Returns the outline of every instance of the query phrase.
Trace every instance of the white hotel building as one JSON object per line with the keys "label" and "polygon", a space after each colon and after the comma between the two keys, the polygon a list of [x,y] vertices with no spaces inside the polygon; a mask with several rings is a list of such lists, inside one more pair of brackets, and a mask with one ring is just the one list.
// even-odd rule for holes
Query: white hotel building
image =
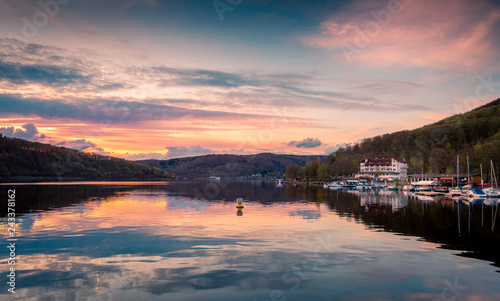
{"label": "white hotel building", "polygon": [[407,176],[407,171],[408,167],[407,163],[404,159],[393,157],[389,158],[366,158],[360,162],[360,171],[357,177],[381,178],[389,180],[406,180]]}

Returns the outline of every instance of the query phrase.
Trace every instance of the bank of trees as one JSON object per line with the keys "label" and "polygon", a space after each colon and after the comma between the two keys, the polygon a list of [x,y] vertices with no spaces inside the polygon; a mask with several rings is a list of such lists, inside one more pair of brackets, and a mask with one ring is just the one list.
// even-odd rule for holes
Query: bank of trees
{"label": "bank of trees", "polygon": [[0,133],[0,177],[2,181],[7,180],[12,177],[66,177],[87,179],[94,180],[123,180],[132,179],[136,180],[162,178],[169,178],[172,176],[161,169],[155,168],[118,158],[88,153],[62,147],[58,147],[47,144],[37,143],[20,139],[4,137]]}
{"label": "bank of trees", "polygon": [[[456,173],[456,154],[462,157],[461,172],[466,172],[465,156],[469,156],[472,173],[479,173],[481,163],[484,170],[489,170],[490,158],[498,170],[500,162],[500,98],[490,103],[466,113],[452,116],[438,122],[414,130],[397,132],[365,139],[360,142],[344,147],[329,155],[325,162],[307,163],[302,167],[293,167],[287,168],[287,178],[306,179],[332,179],[341,175],[349,175],[359,171],[359,163],[363,158],[386,157],[397,157],[404,158],[408,163],[409,173],[439,173]],[[316,172],[310,171],[316,166]]]}
{"label": "bank of trees", "polygon": [[338,178],[345,175],[350,175],[359,171],[359,162],[358,157],[352,157],[346,154],[344,149],[341,149],[333,154],[329,155],[325,161],[323,161],[319,158],[313,161],[307,161],[303,167],[295,164],[287,166],[285,173],[286,179],[301,180],[330,180]]}
{"label": "bank of trees", "polygon": [[[277,177],[281,177],[287,166],[292,165],[304,166],[307,161],[314,161],[315,157],[311,156],[290,155],[282,154],[263,153],[252,155],[241,155],[219,154],[178,158],[166,160],[143,160],[138,162],[154,167],[160,168],[170,173],[172,173],[180,177],[197,178],[207,178],[211,176],[220,176],[224,178],[233,178],[243,176],[248,176],[254,174],[260,174],[264,176]],[[323,159],[327,156],[322,156]]]}

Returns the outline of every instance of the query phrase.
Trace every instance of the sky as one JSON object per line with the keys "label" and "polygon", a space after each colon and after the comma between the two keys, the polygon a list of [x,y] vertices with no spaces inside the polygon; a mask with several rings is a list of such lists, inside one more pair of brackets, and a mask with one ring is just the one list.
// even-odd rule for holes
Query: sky
{"label": "sky", "polygon": [[111,0],[107,1],[87,0],[0,0],[0,132],[8,136],[135,160],[153,158],[160,159],[216,153],[248,154],[265,152],[314,155],[328,154],[341,146],[386,133],[417,128],[455,114],[463,113],[500,97],[500,2],[492,0],[279,1],[219,0]]}

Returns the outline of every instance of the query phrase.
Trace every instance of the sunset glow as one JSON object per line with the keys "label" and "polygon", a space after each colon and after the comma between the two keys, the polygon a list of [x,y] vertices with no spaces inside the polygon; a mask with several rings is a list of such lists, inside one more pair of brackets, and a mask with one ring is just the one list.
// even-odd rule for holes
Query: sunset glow
{"label": "sunset glow", "polygon": [[249,154],[266,152],[300,154],[329,154],[343,144],[386,133],[416,128],[454,114],[461,113],[500,97],[500,4],[494,0],[393,1],[313,1],[291,4],[287,1],[244,1],[221,14],[210,1],[113,0],[109,1],[40,1],[8,1],[0,0],[2,27],[0,38],[0,132],[7,136],[132,159],[166,158],[215,153]]}

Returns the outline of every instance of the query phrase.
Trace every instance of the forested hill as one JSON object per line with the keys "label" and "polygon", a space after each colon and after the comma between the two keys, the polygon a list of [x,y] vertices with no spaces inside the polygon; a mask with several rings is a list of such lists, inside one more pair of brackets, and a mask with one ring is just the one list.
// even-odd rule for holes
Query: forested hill
{"label": "forested hill", "polygon": [[34,180],[42,178],[73,178],[85,180],[137,180],[160,179],[167,179],[171,178],[168,173],[162,170],[127,160],[111,157],[87,153],[81,151],[18,139],[5,137],[0,132],[0,182],[19,179],[18,177],[28,178],[29,177],[36,177]]}
{"label": "forested hill", "polygon": [[167,160],[147,160],[135,161],[151,166],[160,168],[177,176],[193,178],[200,177],[220,176],[228,178],[233,178],[241,176],[246,176],[259,173],[263,175],[276,176],[284,174],[286,166],[292,164],[296,164],[302,166],[309,160],[314,160],[319,157],[324,160],[327,156],[310,156],[286,155],[267,153],[252,155],[231,155],[227,154],[219,155],[210,155],[190,157],[179,158]]}
{"label": "forested hill", "polygon": [[324,169],[328,170],[328,175],[346,174],[359,171],[359,161],[367,157],[401,157],[407,160],[409,164],[409,173],[431,172],[435,173],[456,172],[456,154],[461,156],[463,170],[465,173],[465,156],[470,156],[471,171],[478,174],[481,163],[485,172],[489,172],[490,158],[498,168],[500,161],[500,98],[487,104],[465,113],[452,116],[435,123],[413,130],[392,133],[365,139],[361,142],[338,150],[330,156]]}

